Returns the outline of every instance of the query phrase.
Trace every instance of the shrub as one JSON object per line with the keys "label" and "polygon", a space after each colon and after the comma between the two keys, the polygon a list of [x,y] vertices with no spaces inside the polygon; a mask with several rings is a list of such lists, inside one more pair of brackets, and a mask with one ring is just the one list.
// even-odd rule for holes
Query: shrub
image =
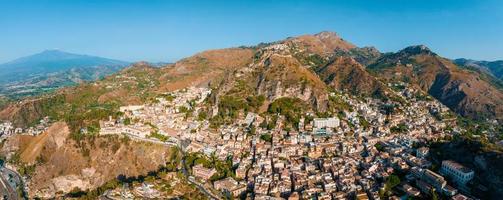
{"label": "shrub", "polygon": [[268,112],[270,113],[283,115],[285,118],[287,124],[291,124],[294,128],[298,128],[298,124],[302,115],[303,111],[303,109],[305,106],[301,99],[295,98],[284,97],[282,98],[276,99],[269,107]]}
{"label": "shrub", "polygon": [[272,143],[272,136],[273,135],[269,134],[265,133],[267,134],[262,134],[260,137],[260,139],[270,143],[271,141]]}

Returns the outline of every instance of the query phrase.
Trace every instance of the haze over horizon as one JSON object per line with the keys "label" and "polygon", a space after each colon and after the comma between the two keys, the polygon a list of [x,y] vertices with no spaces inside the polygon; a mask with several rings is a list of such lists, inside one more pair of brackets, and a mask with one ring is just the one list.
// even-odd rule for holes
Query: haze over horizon
{"label": "haze over horizon", "polygon": [[409,1],[388,0],[379,2],[367,1],[350,2],[336,1],[244,1],[240,2],[228,1],[210,2],[196,1],[176,3],[161,1],[33,1],[16,1],[2,2],[0,8],[0,26],[3,30],[0,40],[0,64],[21,57],[41,52],[48,49],[56,49],[73,53],[91,55],[129,61],[172,62],[204,50],[249,45],[279,40],[292,36],[316,33],[322,31],[334,31],[346,40],[358,46],[374,46],[383,52],[396,51],[410,45],[423,44],[443,56],[450,58],[465,58],[483,60],[503,60],[503,38],[499,36],[503,30],[503,3],[495,0],[479,1]]}

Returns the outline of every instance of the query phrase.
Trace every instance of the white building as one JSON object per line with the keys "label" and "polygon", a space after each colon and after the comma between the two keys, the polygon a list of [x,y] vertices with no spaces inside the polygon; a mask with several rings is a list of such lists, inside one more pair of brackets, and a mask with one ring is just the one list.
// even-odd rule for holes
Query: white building
{"label": "white building", "polygon": [[464,185],[474,177],[474,171],[454,161],[450,160],[446,160],[442,161],[442,166],[439,172],[453,179],[453,181],[457,183],[457,184]]}
{"label": "white building", "polygon": [[340,120],[337,118],[334,117],[330,118],[316,118],[313,120],[314,126],[314,128],[334,128],[339,126],[340,124]]}
{"label": "white building", "polygon": [[146,138],[150,134],[152,130],[149,126],[143,125],[135,125],[133,126],[127,126],[122,129],[123,133],[134,136],[142,138]]}
{"label": "white building", "polygon": [[315,118],[313,121],[313,132],[314,134],[318,133],[325,133],[329,132],[325,129],[330,128],[334,128],[339,127],[340,123],[340,120],[337,118],[333,117],[331,118]]}
{"label": "white building", "polygon": [[130,105],[128,106],[122,106],[119,108],[120,112],[135,111],[145,108],[144,107],[143,105]]}
{"label": "white building", "polygon": [[251,124],[255,121],[256,115],[255,113],[249,112],[248,112],[244,120],[243,119],[243,124],[246,124],[246,126],[251,126]]}

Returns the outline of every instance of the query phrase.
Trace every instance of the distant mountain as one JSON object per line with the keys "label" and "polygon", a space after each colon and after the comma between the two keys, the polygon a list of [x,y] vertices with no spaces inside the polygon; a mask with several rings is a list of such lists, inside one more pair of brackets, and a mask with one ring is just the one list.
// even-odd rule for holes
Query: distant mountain
{"label": "distant mountain", "polygon": [[467,68],[473,67],[481,70],[490,74],[499,79],[503,81],[503,60],[493,61],[480,61],[462,58],[458,59],[455,59],[453,62],[462,67],[469,67]]}
{"label": "distant mountain", "polygon": [[118,71],[130,64],[127,62],[94,56],[74,54],[56,50],[47,50],[40,53],[20,58],[0,65],[0,95],[15,97],[27,96],[40,93],[45,91],[86,81],[93,81]]}

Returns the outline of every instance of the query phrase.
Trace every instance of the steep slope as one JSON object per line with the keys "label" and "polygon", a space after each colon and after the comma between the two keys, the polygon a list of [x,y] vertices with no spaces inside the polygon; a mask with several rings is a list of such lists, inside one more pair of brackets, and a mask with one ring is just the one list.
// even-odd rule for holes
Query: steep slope
{"label": "steep slope", "polygon": [[67,193],[77,187],[84,191],[95,188],[119,177],[133,177],[146,174],[164,165],[170,149],[162,145],[156,144],[150,144],[111,137],[97,137],[76,141],[69,138],[69,127],[63,122],[56,122],[44,133],[37,136],[17,135],[9,138],[1,148],[2,155],[20,152],[20,166],[26,166],[31,162],[32,166],[21,171],[31,178],[27,185],[30,199],[37,197],[45,199],[49,199],[61,194]]}
{"label": "steep slope", "polygon": [[328,86],[335,89],[348,91],[354,94],[363,95],[369,95],[381,88],[380,83],[366,71],[364,65],[378,58],[381,54],[378,50],[372,47],[366,47],[360,48],[342,39],[335,32],[322,32],[314,35],[306,35],[285,40],[279,43],[286,45],[289,50],[289,55],[297,59],[305,68],[309,68],[314,74]]}
{"label": "steep slope", "polygon": [[[345,41],[335,33],[331,32],[323,32],[313,35],[305,35],[291,38],[269,44],[264,44],[254,47],[256,50],[253,61],[249,66],[240,68],[235,72],[226,76],[218,90],[221,95],[236,95],[241,98],[245,98],[249,95],[264,95],[268,103],[282,97],[296,97],[306,102],[315,110],[324,110],[327,104],[329,87],[332,87],[336,89],[356,91],[361,89],[363,91],[370,91],[373,89],[362,89],[367,86],[359,87],[355,77],[364,74],[366,78],[370,78],[363,67],[356,62],[350,63],[334,61],[334,57],[340,53],[347,52],[346,57],[338,56],[342,59],[346,58],[351,59],[351,52],[356,52],[359,48],[350,43]],[[338,75],[338,68],[344,68],[348,69],[335,79],[333,75],[337,72]],[[343,76],[353,73],[353,78],[347,78]],[[369,84],[376,84],[374,78]]]}
{"label": "steep slope", "polygon": [[429,50],[427,47],[421,45],[408,47],[396,53],[386,54],[367,67],[373,71],[375,76],[387,81],[401,81],[415,84],[428,93],[439,100],[444,104],[461,115],[481,120],[489,118],[503,119],[503,92],[481,78],[481,74],[473,71],[465,70],[459,68],[449,60],[441,57]]}
{"label": "steep slope", "polygon": [[455,59],[453,62],[458,65],[465,67],[473,67],[481,70],[486,72],[503,81],[503,62],[502,60],[494,61],[480,61],[468,59],[461,58],[459,59]]}
{"label": "steep slope", "polygon": [[372,94],[378,89],[382,87],[378,80],[371,76],[361,64],[352,58],[350,57],[336,56],[334,60],[330,62],[319,70],[317,72],[320,76],[326,83],[334,88],[341,90],[346,90],[354,94],[362,95],[367,94]]}
{"label": "steep slope", "polygon": [[202,52],[190,57],[181,60],[177,62],[172,66],[161,69],[163,75],[161,76],[159,80],[162,84],[159,89],[161,91],[170,91],[196,85],[205,86],[209,84],[218,84],[224,76],[224,74],[248,65],[252,61],[255,49],[249,48],[230,48],[228,49],[211,50]]}
{"label": "steep slope", "polygon": [[31,139],[29,144],[26,147],[20,154],[21,161],[25,163],[29,163],[33,164],[40,155],[44,147],[45,148],[49,148],[50,145],[55,145],[56,149],[57,148],[61,147],[64,143],[69,134],[69,130],[68,126],[64,123],[59,122],[54,124],[47,130],[43,133]]}

